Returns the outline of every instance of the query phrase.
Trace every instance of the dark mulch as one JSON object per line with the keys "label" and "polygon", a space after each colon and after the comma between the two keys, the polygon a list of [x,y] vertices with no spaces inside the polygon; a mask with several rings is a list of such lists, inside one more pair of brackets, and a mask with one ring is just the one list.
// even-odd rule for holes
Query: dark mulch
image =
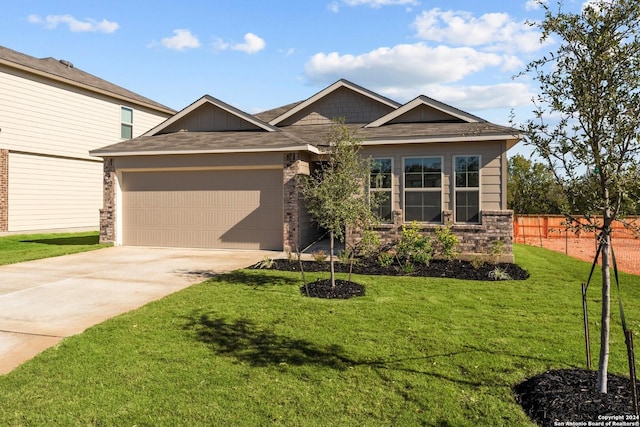
{"label": "dark mulch", "polygon": [[633,413],[631,390],[631,381],[627,378],[612,375],[608,375],[608,394],[601,394],[596,391],[597,372],[578,369],[565,369],[548,371],[531,378],[520,384],[514,388],[518,401],[530,418],[540,426],[577,425],[607,425],[606,421],[615,421],[611,425],[619,425],[638,426],[638,420]]}
{"label": "dark mulch", "polygon": [[310,297],[326,298],[333,299],[346,299],[358,296],[365,296],[365,288],[361,285],[350,281],[337,279],[335,281],[335,287],[332,287],[330,279],[319,279],[299,288],[301,293]]}
{"label": "dark mulch", "polygon": [[[365,259],[357,261],[353,267],[353,274],[380,275],[387,275],[392,276],[405,275],[427,277],[433,277],[452,278],[470,280],[496,280],[489,274],[498,268],[507,274],[513,280],[524,280],[529,277],[529,273],[516,264],[505,263],[495,264],[487,263],[478,267],[474,267],[471,262],[459,260],[433,260],[427,265],[415,264],[412,273],[406,273],[396,264],[382,268],[376,259]],[[313,261],[303,261],[304,272],[329,272],[330,265],[328,261],[321,262]],[[287,271],[300,271],[299,261],[291,261],[284,259],[275,260],[272,269]],[[349,265],[339,262],[335,262],[335,271],[345,273],[349,272]]]}

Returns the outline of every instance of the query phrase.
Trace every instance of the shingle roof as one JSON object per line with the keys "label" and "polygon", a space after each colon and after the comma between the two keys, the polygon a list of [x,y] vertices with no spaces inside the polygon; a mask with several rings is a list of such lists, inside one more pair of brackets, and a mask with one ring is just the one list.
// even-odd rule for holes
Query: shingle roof
{"label": "shingle roof", "polygon": [[[137,138],[92,151],[92,155],[105,157],[122,155],[179,153],[264,151],[305,150],[320,152],[327,143],[326,139],[333,124],[298,124],[286,126],[274,126],[253,131],[223,131],[156,133]],[[354,132],[356,138],[362,139],[363,145],[476,141],[507,140],[511,146],[520,139],[519,132],[515,129],[490,123],[486,121],[429,98],[418,98],[420,101],[454,113],[449,121],[382,122],[373,127],[368,127],[366,123],[350,123],[346,125]],[[301,103],[294,103],[253,115],[253,117],[266,122],[273,117],[277,118],[291,110],[299,107]],[[191,113],[190,106],[176,115]],[[329,88],[349,82],[340,81]],[[408,103],[410,109],[414,103]]]}
{"label": "shingle roof", "polygon": [[93,156],[105,156],[115,153],[123,154],[172,152],[170,153],[193,152],[270,151],[292,151],[313,149],[306,142],[299,139],[295,136],[284,132],[248,131],[204,132],[192,132],[184,131],[136,138],[91,151]]}
{"label": "shingle roof", "polygon": [[83,87],[94,90],[98,92],[105,92],[113,96],[136,104],[140,104],[160,111],[164,113],[171,114],[176,113],[173,109],[150,99],[133,92],[76,68],[66,61],[64,63],[51,57],[39,59],[13,50],[0,45],[0,63],[11,67],[24,69],[38,74],[42,74],[58,80],[63,80],[70,84]]}

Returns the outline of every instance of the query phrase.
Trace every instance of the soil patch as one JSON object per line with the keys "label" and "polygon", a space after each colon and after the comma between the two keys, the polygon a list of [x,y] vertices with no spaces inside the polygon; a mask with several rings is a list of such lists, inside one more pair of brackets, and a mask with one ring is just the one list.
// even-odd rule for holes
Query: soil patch
{"label": "soil patch", "polygon": [[[597,372],[578,369],[551,370],[533,377],[518,385],[514,389],[518,401],[530,418],[541,427],[565,425],[601,425],[638,426],[638,419],[633,413],[631,390],[631,381],[627,378],[612,375],[608,375],[608,394],[601,394],[596,391]],[[607,424],[608,420],[616,423]]]}

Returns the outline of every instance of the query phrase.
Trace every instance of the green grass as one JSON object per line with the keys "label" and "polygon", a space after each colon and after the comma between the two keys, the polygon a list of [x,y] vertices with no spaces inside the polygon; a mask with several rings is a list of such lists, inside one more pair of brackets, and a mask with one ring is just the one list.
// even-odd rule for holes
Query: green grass
{"label": "green grass", "polygon": [[99,244],[99,232],[82,232],[80,233],[65,233],[43,234],[17,235],[12,235],[0,237],[0,265],[9,264],[88,251],[108,246],[109,245]]}
{"label": "green grass", "polygon": [[[207,281],[96,326],[79,335],[66,339],[6,376],[0,376],[0,425],[15,426],[65,425],[118,426],[230,425],[237,426],[381,426],[533,426],[514,399],[512,387],[526,378],[549,369],[584,366],[580,283],[586,279],[590,265],[540,248],[519,245],[514,248],[517,261],[532,273],[528,281],[481,282],[403,277],[356,276],[358,282],[366,285],[367,296],[348,300],[325,300],[302,297],[299,292],[300,278],[298,274],[258,270],[240,270]],[[640,276],[621,275],[627,319],[633,329],[640,330]],[[627,365],[624,343],[614,300],[610,371],[624,375]],[[598,337],[599,284],[594,282],[589,292],[593,337]],[[593,340],[593,352],[597,355],[597,342]]]}

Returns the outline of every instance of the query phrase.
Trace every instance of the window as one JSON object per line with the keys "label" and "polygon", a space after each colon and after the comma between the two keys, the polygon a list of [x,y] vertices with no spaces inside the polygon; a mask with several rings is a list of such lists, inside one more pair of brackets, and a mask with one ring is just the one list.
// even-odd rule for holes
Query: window
{"label": "window", "polygon": [[404,158],[404,214],[406,222],[415,221],[421,222],[442,223],[442,157],[413,157],[415,158]]}
{"label": "window", "polygon": [[131,139],[133,134],[133,110],[125,107],[121,107],[121,139]]}
{"label": "window", "polygon": [[375,160],[374,158],[369,181],[369,194],[371,199],[375,198],[378,202],[378,206],[375,208],[375,212],[382,221],[388,223],[392,221],[392,159],[388,158],[380,158]]}
{"label": "window", "polygon": [[455,184],[455,222],[460,223],[480,223],[480,156],[454,156]]}

